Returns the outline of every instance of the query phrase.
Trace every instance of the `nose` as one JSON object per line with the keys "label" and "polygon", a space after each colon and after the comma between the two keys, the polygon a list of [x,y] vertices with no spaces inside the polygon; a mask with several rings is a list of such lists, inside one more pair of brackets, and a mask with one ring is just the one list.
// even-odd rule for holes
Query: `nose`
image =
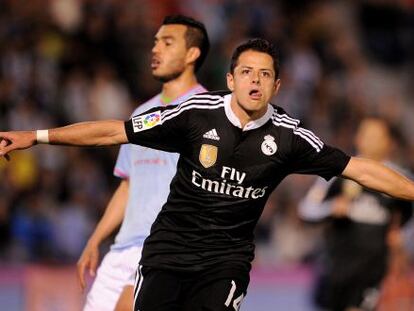
{"label": "nose", "polygon": [[259,72],[253,71],[252,70],[251,82],[254,84],[260,84],[260,76]]}
{"label": "nose", "polygon": [[159,42],[155,42],[153,46],[152,51],[153,54],[158,53],[160,49],[160,45]]}

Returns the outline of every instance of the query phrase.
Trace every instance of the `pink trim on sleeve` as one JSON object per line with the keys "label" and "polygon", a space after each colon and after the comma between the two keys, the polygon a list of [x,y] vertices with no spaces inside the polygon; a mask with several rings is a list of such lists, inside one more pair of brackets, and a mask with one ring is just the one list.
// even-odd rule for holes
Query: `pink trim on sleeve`
{"label": "pink trim on sleeve", "polygon": [[125,179],[129,178],[129,175],[116,168],[114,170],[114,175],[121,178]]}

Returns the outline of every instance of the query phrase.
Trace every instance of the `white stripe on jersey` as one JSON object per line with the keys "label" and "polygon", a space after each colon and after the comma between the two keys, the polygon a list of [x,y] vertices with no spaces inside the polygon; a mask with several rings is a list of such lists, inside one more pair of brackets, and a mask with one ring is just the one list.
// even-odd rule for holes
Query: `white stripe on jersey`
{"label": "white stripe on jersey", "polygon": [[165,110],[161,115],[162,115],[162,119],[170,115],[178,113],[180,110],[192,104],[197,103],[202,103],[206,105],[209,105],[216,104],[224,99],[220,96],[201,95],[197,95],[191,97],[186,101],[183,102],[177,106],[169,110]]}
{"label": "white stripe on jersey", "polygon": [[323,147],[323,143],[322,145],[318,145],[320,144],[314,142],[314,141],[304,134],[303,133],[296,130],[294,130],[293,133],[301,137],[306,140],[310,144],[318,151],[316,152],[320,152]]}
{"label": "white stripe on jersey", "polygon": [[[289,123],[297,126],[300,124],[300,120],[292,118],[286,114],[279,114],[276,112],[277,113],[272,116],[276,119],[276,121]],[[298,130],[299,130],[305,134],[308,134],[309,137],[314,139],[315,143],[319,143],[318,144],[322,149],[323,145],[323,142],[312,132],[311,131],[301,127],[299,127]]]}
{"label": "white stripe on jersey", "polygon": [[142,265],[139,265],[137,271],[136,275],[136,279],[134,289],[134,299],[133,310],[135,310],[135,304],[136,304],[139,291],[142,285],[143,280],[142,269]]}
{"label": "white stripe on jersey", "polygon": [[165,121],[169,120],[181,114],[181,112],[195,108],[203,109],[207,109],[211,110],[219,108],[224,107],[224,103],[222,102],[220,103],[215,105],[209,106],[202,104],[198,105],[194,104],[184,107],[175,114],[164,118],[163,117],[160,123],[161,124]]}
{"label": "white stripe on jersey", "polygon": [[196,97],[189,100],[170,110],[165,111],[161,113],[161,120],[160,124],[177,116],[183,112],[184,111],[189,110],[194,108],[205,109],[216,109],[222,107],[224,107],[224,103],[221,96],[215,100],[211,100],[207,101],[201,97],[199,98]]}
{"label": "white stripe on jersey", "polygon": [[316,144],[322,148],[323,146],[323,142],[310,131],[304,128],[300,127],[294,130],[297,132],[300,132],[304,134],[306,136],[313,140]]}
{"label": "white stripe on jersey", "polygon": [[[275,111],[274,117],[280,121],[287,121],[287,123],[291,123],[296,125],[299,126],[301,120],[295,119],[286,114],[280,114]],[[323,145],[323,142],[315,135],[310,131],[306,129],[302,128],[300,128],[309,134]]]}
{"label": "white stripe on jersey", "polygon": [[192,103],[193,102],[197,102],[199,103],[201,101],[206,103],[206,104],[217,102],[218,100],[222,100],[222,96],[211,96],[207,94],[202,94],[204,95],[197,94],[199,95],[194,95],[190,97],[186,100],[180,103],[179,105],[172,107],[172,109],[166,110],[162,114],[168,115],[177,111],[181,109],[180,108]]}
{"label": "white stripe on jersey", "polygon": [[315,142],[318,142],[322,149],[323,145],[323,142],[311,131],[307,129],[301,127],[297,128],[302,132],[306,133],[310,137],[311,137],[317,141]]}
{"label": "white stripe on jersey", "polygon": [[310,131],[303,128],[296,126],[299,124],[299,120],[294,119],[290,118],[288,119],[284,118],[280,118],[281,115],[277,113],[273,115],[272,120],[273,124],[277,126],[281,126],[292,129],[294,134],[299,136],[303,138],[304,139],[318,151],[316,152],[320,152],[323,147],[323,142],[315,135]]}
{"label": "white stripe on jersey", "polygon": [[300,122],[299,120],[290,118],[288,115],[284,114],[277,114],[277,113],[272,116],[279,121],[287,121],[285,122],[298,126]]}

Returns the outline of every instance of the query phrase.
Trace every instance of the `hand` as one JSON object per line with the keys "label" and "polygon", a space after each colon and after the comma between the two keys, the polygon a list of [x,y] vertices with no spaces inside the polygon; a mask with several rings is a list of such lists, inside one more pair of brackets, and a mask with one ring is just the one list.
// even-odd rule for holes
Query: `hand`
{"label": "hand", "polygon": [[95,243],[88,242],[81,255],[78,261],[77,266],[78,278],[80,282],[81,289],[84,290],[86,287],[86,283],[84,275],[85,275],[85,270],[89,268],[89,275],[93,277],[96,275],[96,270],[100,254],[99,253],[99,249],[98,244],[93,244]]}
{"label": "hand", "polygon": [[346,197],[342,195],[335,198],[332,202],[332,216],[338,218],[343,218],[348,217],[349,211],[351,204],[350,200]]}
{"label": "hand", "polygon": [[[0,144],[0,149],[6,147],[8,144],[7,140],[3,139],[1,139]],[[7,154],[5,155],[4,156],[7,161],[11,160],[10,159],[10,156]]]}
{"label": "hand", "polygon": [[32,146],[36,143],[36,135],[34,131],[16,131],[14,132],[0,132],[0,156],[4,156],[8,160],[10,159],[8,153],[14,150],[26,149]]}

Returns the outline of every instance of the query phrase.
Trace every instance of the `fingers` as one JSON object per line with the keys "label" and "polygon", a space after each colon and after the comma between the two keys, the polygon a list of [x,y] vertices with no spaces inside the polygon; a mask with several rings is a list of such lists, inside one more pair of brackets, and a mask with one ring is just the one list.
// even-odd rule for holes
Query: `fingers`
{"label": "fingers", "polygon": [[[2,139],[1,137],[0,144],[0,154],[2,151],[9,143],[6,139]],[[8,154],[4,154],[5,159],[8,161],[10,160],[10,156]]]}
{"label": "fingers", "polygon": [[11,145],[11,140],[7,138],[8,137],[4,134],[0,133],[0,156],[4,156],[7,159],[10,157],[6,154],[8,153],[10,148],[7,147]]}
{"label": "fingers", "polygon": [[95,253],[91,258],[90,264],[89,267],[90,267],[89,270],[89,275],[93,277],[95,277],[96,273],[96,271],[98,263],[98,257]]}
{"label": "fingers", "polygon": [[81,289],[84,290],[86,287],[86,282],[85,275],[87,269],[91,277],[95,277],[98,263],[99,256],[99,252],[95,250],[91,250],[87,248],[86,248],[80,258],[77,264],[77,274]]}
{"label": "fingers", "polygon": [[84,276],[86,265],[86,264],[81,258],[78,263],[77,266],[77,272],[78,278],[82,292],[86,287],[86,284]]}
{"label": "fingers", "polygon": [[1,156],[5,157],[9,162],[10,158],[10,157],[8,153],[16,149],[18,149],[12,144],[10,144],[4,147],[0,147],[0,156]]}
{"label": "fingers", "polygon": [[24,149],[30,148],[32,146],[36,143],[36,135],[34,131],[18,131],[16,132],[0,132],[0,156],[5,156],[13,150]]}

